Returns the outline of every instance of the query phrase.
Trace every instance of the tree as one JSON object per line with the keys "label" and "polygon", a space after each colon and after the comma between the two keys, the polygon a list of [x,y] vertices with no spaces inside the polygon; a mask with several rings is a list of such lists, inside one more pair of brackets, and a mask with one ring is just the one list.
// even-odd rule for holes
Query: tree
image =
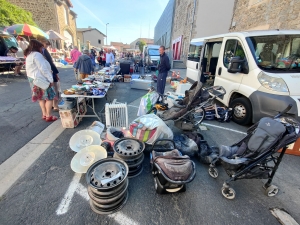
{"label": "tree", "polygon": [[30,25],[37,26],[32,17],[32,14],[29,12],[17,6],[10,3],[6,0],[0,0],[0,26],[10,26],[14,24],[22,24],[26,23]]}
{"label": "tree", "polygon": [[141,52],[143,52],[143,48],[146,44],[146,42],[142,40],[140,41],[139,42],[139,48]]}

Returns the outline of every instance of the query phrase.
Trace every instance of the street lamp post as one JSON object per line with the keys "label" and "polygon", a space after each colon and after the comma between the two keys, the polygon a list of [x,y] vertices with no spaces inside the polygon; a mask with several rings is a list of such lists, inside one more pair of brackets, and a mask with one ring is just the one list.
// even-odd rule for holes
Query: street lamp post
{"label": "street lamp post", "polygon": [[107,25],[110,23],[107,23],[106,26],[106,46],[107,44]]}

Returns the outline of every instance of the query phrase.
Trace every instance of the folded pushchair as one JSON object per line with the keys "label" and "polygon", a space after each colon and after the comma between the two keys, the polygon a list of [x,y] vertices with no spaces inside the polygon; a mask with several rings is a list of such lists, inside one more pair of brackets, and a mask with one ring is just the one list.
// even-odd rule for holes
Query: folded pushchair
{"label": "folded pushchair", "polygon": [[[299,130],[299,122],[292,117],[282,116],[291,109],[292,105],[288,105],[290,106],[273,118],[265,117],[248,129],[247,136],[232,146],[221,146],[219,150],[219,158],[210,164],[209,173],[211,177],[216,178],[218,177],[218,171],[215,165],[219,161],[229,177],[224,183],[221,190],[224,197],[228,199],[234,199],[236,195],[234,189],[229,186],[229,182],[241,179],[269,179],[263,186],[266,196],[275,196],[279,190],[275,185],[271,185],[274,176],[283,157],[288,146],[296,141],[300,137]],[[281,149],[282,149],[280,153],[276,153]]]}
{"label": "folded pushchair", "polygon": [[[186,184],[192,181],[196,175],[195,164],[187,155],[183,156],[179,150],[175,149],[175,144],[173,140],[165,139],[161,139],[152,144],[152,151],[150,155],[150,163],[155,185],[156,193],[161,194],[179,192],[186,192]],[[161,148],[163,149],[157,149],[158,143],[162,141],[172,143],[173,148],[169,149]]]}
{"label": "folded pushchair", "polygon": [[169,120],[173,120],[176,127],[182,130],[193,130],[197,129],[197,125],[201,123],[205,117],[205,107],[211,106],[216,98],[222,99],[226,93],[225,89],[220,86],[215,86],[207,88],[202,88],[202,82],[195,82],[188,91],[185,92],[185,96],[183,100],[181,100],[171,108],[161,113],[156,113],[160,118],[165,121]]}

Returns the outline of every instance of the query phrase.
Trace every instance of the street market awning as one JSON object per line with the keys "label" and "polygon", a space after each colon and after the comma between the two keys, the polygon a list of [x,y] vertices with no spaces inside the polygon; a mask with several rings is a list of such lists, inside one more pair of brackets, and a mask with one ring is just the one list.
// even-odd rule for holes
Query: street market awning
{"label": "street market awning", "polygon": [[69,39],[55,31],[51,30],[50,30],[46,32],[49,36],[49,39],[52,40],[69,40]]}
{"label": "street market awning", "polygon": [[17,24],[10,26],[6,28],[5,27],[5,31],[11,34],[20,35],[37,37],[40,36],[49,39],[49,35],[43,31],[39,28],[26,24]]}

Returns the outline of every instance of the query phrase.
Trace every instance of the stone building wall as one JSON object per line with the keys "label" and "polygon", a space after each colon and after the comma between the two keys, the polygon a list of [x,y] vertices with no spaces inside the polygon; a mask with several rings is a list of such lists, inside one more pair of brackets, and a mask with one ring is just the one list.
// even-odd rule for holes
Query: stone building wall
{"label": "stone building wall", "polygon": [[[7,0],[10,2],[32,13],[33,19],[39,27],[44,31],[53,30],[60,33],[62,35],[64,35],[64,30],[67,30],[71,34],[73,38],[73,42],[76,46],[77,42],[76,31],[76,17],[71,14],[69,8],[65,2],[57,4],[55,0]],[[64,12],[64,6],[67,11],[68,20],[68,24],[65,23]]]}
{"label": "stone building wall", "polygon": [[58,22],[56,18],[55,8],[55,4],[54,0],[8,0],[9,2],[22,8],[32,13],[33,19],[36,23],[38,27],[45,31],[52,29],[58,31]]}
{"label": "stone building wall", "polygon": [[[175,3],[175,10],[173,22],[173,28],[171,42],[180,37],[182,37],[181,47],[181,51],[180,60],[186,61],[186,57],[188,52],[190,39],[193,39],[189,36],[194,33],[195,33],[195,24],[191,24],[193,23],[194,4],[194,0],[176,0]],[[198,8],[196,3],[195,15],[194,16],[194,21],[196,20]],[[191,29],[192,29],[192,33],[191,34]]]}
{"label": "stone building wall", "polygon": [[235,0],[235,6],[230,31],[257,30],[280,29],[300,29],[300,0]]}
{"label": "stone building wall", "polygon": [[[64,31],[66,30],[67,31],[72,35],[73,39],[73,41],[72,39],[74,45],[77,45],[77,41],[76,26],[76,18],[70,14],[70,10],[65,3],[60,5],[56,5],[57,17],[58,18],[59,30],[60,34],[64,35]],[[64,10],[68,11],[67,12],[67,22],[66,24],[65,17],[65,12]]]}

